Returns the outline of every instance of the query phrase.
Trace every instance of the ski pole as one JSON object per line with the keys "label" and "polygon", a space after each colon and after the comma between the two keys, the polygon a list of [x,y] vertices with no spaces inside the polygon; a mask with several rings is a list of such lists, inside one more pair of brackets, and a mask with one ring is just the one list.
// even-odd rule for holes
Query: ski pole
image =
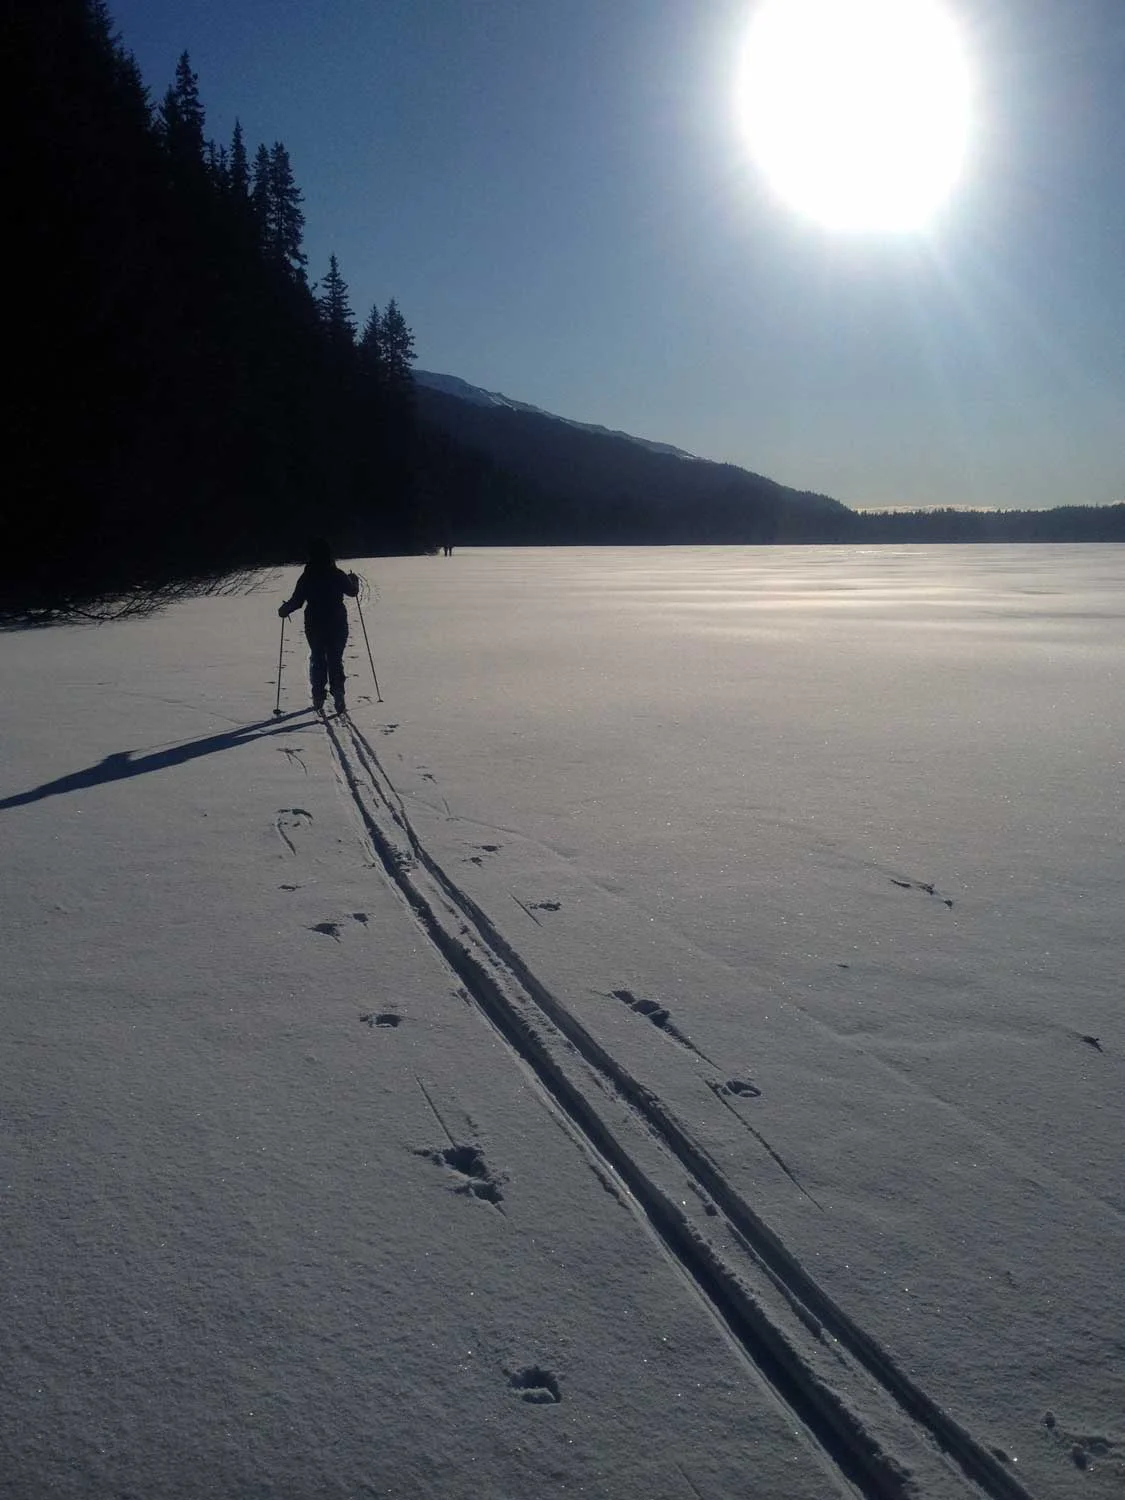
{"label": "ski pole", "polygon": [[377,694],[377,702],[383,703],[374,664],[360,600],[357,594],[356,599],[357,608],[366,645]]}
{"label": "ski pole", "polygon": [[284,636],[286,616],[281,617],[281,630],[279,648],[279,654],[277,678],[277,698],[274,715],[280,717],[280,699],[283,658]]}

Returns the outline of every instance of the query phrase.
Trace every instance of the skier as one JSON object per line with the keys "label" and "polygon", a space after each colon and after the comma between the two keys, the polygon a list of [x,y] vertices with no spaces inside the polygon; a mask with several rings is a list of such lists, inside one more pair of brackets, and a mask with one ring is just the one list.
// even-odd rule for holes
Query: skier
{"label": "skier", "polygon": [[293,596],[279,607],[278,614],[283,618],[305,606],[305,631],[310,650],[310,678],[313,707],[318,713],[323,712],[326,686],[330,686],[337,714],[346,712],[343,652],[348,636],[348,619],[344,596],[358,597],[359,581],[355,572],[345,573],[337,567],[328,542],[317,538],[309,545],[307,565],[298,580]]}

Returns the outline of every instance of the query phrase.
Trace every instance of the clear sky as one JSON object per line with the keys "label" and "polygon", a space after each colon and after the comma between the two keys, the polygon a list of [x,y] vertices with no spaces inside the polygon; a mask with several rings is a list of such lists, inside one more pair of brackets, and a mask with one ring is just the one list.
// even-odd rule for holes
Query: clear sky
{"label": "clear sky", "polygon": [[756,0],[111,0],[112,13],[157,99],[186,48],[200,77],[210,136],[226,141],[238,115],[250,143],[284,141],[305,196],[310,277],[318,279],[335,251],[359,317],[393,295],[416,332],[418,363],[565,415],[675,444],[859,506],[980,505],[1006,508],[1125,501],[1125,0],[947,0],[968,40],[974,82],[974,125],[964,175],[942,214],[921,234],[827,231],[787,207],[764,179],[748,148],[737,105],[739,65]]}

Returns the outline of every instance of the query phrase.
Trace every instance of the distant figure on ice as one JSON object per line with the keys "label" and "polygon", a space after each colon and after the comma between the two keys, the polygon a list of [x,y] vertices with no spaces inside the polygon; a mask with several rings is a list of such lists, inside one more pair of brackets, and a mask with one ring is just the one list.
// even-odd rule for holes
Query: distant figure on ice
{"label": "distant figure on ice", "polygon": [[305,631],[310,650],[310,679],[313,708],[322,713],[327,685],[331,687],[336,713],[346,712],[343,654],[348,635],[348,619],[344,596],[358,597],[359,581],[355,572],[345,573],[337,567],[328,542],[318,538],[309,545],[307,565],[298,580],[293,596],[279,607],[278,614],[283,618],[305,606]]}

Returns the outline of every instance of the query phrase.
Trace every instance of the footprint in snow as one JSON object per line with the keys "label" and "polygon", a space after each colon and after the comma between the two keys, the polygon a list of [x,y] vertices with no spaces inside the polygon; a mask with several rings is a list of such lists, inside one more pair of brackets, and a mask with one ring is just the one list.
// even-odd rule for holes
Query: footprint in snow
{"label": "footprint in snow", "polygon": [[939,900],[949,909],[953,909],[954,901],[950,898],[942,896],[936,889],[934,884],[926,882],[913,882],[890,877],[890,882],[899,889],[908,890],[917,889]]}
{"label": "footprint in snow", "polygon": [[402,1018],[398,1013],[391,1011],[375,1012],[362,1015],[359,1020],[371,1028],[390,1029],[397,1028],[402,1022]]}
{"label": "footprint in snow", "polygon": [[473,847],[479,852],[466,857],[463,862],[471,863],[478,867],[483,866],[484,860],[482,856],[493,854],[500,851],[501,845],[491,844],[479,844]]}
{"label": "footprint in snow", "polygon": [[650,999],[635,996],[631,991],[624,989],[616,989],[611,992],[611,997],[619,1000],[635,1013],[645,1017],[655,1026],[681,1045],[707,1062],[712,1062],[695,1044],[692,1040],[673,1023],[667,1008]]}
{"label": "footprint in snow", "polygon": [[710,1085],[718,1094],[731,1095],[742,1098],[756,1098],[761,1097],[761,1090],[747,1080],[737,1079],[731,1079],[724,1083]]}
{"label": "footprint in snow", "polygon": [[557,1404],[563,1401],[558,1379],[552,1371],[534,1364],[519,1371],[505,1371],[509,1387],[517,1393],[521,1400],[533,1404]]}
{"label": "footprint in snow", "polygon": [[308,930],[328,936],[339,942],[341,929],[338,923],[330,921],[325,921],[312,925]]}
{"label": "footprint in snow", "polygon": [[275,821],[275,826],[279,835],[287,846],[291,853],[296,853],[296,847],[293,841],[289,836],[289,832],[295,832],[305,827],[313,821],[312,815],[307,810],[298,807],[282,809],[278,811]]}
{"label": "footprint in snow", "polygon": [[1114,1470],[1125,1475],[1125,1464],[1115,1455],[1119,1445],[1104,1435],[1083,1433],[1070,1430],[1061,1424],[1053,1411],[1049,1410],[1043,1416],[1043,1424],[1050,1438],[1061,1447],[1069,1449],[1069,1455],[1076,1468],[1084,1471],[1108,1464]]}
{"label": "footprint in snow", "polygon": [[488,1165],[479,1146],[471,1144],[453,1144],[449,1147],[434,1149],[423,1148],[415,1150],[415,1154],[449,1170],[457,1180],[453,1190],[462,1195],[475,1197],[498,1206],[504,1200],[499,1178]]}

